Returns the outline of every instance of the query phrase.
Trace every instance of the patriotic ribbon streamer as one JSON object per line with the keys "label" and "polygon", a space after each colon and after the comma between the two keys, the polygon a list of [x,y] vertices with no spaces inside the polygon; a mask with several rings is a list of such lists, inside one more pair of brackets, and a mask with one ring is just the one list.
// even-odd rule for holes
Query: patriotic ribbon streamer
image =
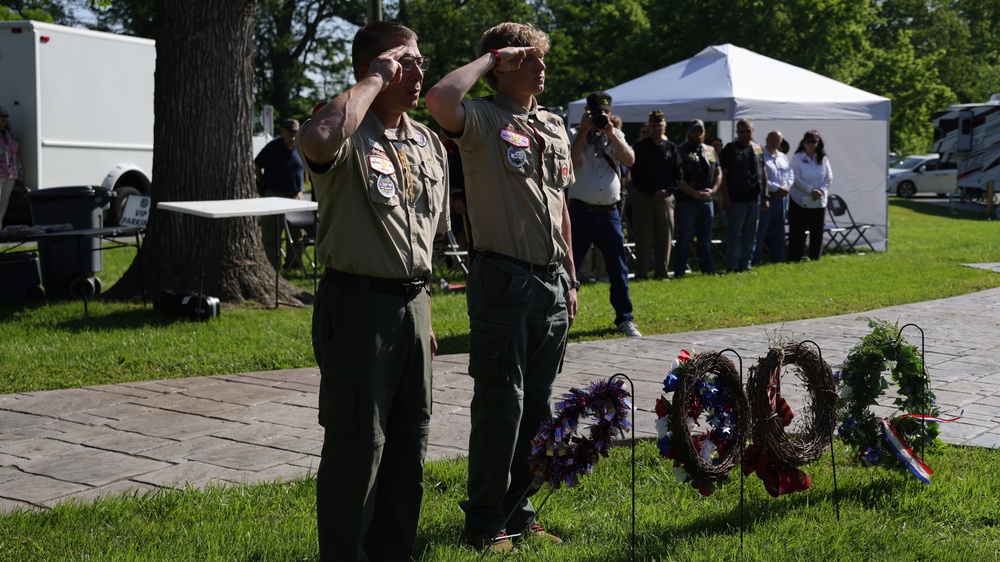
{"label": "patriotic ribbon streamer", "polygon": [[915,414],[905,414],[898,417],[903,418],[913,418],[922,420],[930,422],[947,423],[958,421],[962,417],[947,418],[943,418],[922,414],[917,413]]}
{"label": "patriotic ribbon streamer", "polygon": [[882,418],[876,418],[883,431],[883,435],[889,447],[900,461],[920,480],[925,484],[930,484],[929,476],[934,472],[913,452],[905,441],[891,424]]}

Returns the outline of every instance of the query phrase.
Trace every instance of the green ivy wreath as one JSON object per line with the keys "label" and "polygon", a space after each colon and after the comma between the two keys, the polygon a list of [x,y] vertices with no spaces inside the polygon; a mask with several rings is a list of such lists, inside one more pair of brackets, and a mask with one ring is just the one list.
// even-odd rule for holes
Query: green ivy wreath
{"label": "green ivy wreath", "polygon": [[883,437],[884,428],[871,410],[890,385],[883,373],[889,368],[892,382],[897,385],[899,394],[894,403],[900,413],[888,422],[914,451],[936,446],[939,432],[938,423],[925,421],[918,417],[907,417],[906,414],[924,415],[935,417],[939,414],[919,350],[902,339],[898,325],[879,319],[865,318],[872,331],[849,351],[847,358],[836,375],[839,392],[838,408],[839,436],[866,466],[878,465],[906,470],[906,466],[895,456]]}

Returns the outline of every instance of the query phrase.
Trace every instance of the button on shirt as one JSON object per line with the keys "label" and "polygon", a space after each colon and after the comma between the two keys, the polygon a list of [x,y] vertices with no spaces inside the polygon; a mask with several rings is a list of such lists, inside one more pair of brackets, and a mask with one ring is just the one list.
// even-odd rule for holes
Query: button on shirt
{"label": "button on shirt", "polygon": [[[610,162],[618,163],[618,157],[614,147],[606,136],[592,131],[584,148],[580,165],[574,170],[575,180],[568,193],[570,199],[578,200],[588,204],[605,206],[615,204],[620,200],[621,192],[621,183],[619,175],[612,167]],[[624,144],[625,140],[624,134],[619,129],[615,128],[614,133]]]}
{"label": "button on shirt", "polygon": [[785,154],[778,149],[773,157],[766,149],[764,152],[764,160],[766,171],[768,187],[768,195],[772,195],[782,188],[790,190],[794,180],[794,173],[791,168],[787,158]]}
{"label": "button on shirt", "polygon": [[[430,273],[434,235],[450,228],[446,150],[438,137],[429,129],[403,115],[399,130],[388,131],[370,110],[354,134],[346,140],[332,163],[325,164],[309,162],[303,154],[302,159],[313,180],[320,220],[317,235],[317,258],[326,267],[345,272],[384,278],[399,279],[425,276]],[[301,155],[300,137],[296,138],[297,147]]]}
{"label": "button on shirt", "polygon": [[[794,175],[794,182],[790,194],[793,201],[804,208],[825,208],[827,203],[827,196],[833,177],[829,158],[825,156],[822,163],[818,163],[815,156],[810,157],[804,152],[799,152],[792,156],[791,168]],[[813,189],[822,189],[822,196],[814,201],[811,194]]]}

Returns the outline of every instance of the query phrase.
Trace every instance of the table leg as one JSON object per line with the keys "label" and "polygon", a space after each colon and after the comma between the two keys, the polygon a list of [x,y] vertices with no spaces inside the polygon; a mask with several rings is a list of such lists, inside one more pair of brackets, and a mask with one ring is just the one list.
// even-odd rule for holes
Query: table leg
{"label": "table leg", "polygon": [[280,221],[284,219],[284,215],[276,214],[274,217],[275,223],[274,227],[275,235],[275,249],[277,257],[278,266],[275,267],[275,308],[277,309],[279,305],[278,295],[279,285],[279,278],[280,264],[282,263],[281,252],[281,236]]}

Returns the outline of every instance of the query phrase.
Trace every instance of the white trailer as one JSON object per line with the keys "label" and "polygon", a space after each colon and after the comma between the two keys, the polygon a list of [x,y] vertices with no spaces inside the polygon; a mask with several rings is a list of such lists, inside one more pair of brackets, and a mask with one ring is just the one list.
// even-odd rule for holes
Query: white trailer
{"label": "white trailer", "polygon": [[[155,44],[152,40],[30,21],[0,21],[0,105],[9,111],[13,130],[20,145],[25,171],[25,187],[30,190],[70,186],[99,186],[117,192],[116,204],[109,209],[107,224],[116,225],[128,196],[138,194],[149,195],[153,155]],[[253,149],[255,155],[273,135],[272,109],[266,105],[261,112],[262,131],[253,134]]]}
{"label": "white trailer", "polygon": [[[29,191],[56,187],[93,185],[115,190],[122,205],[129,195],[149,193],[153,153],[153,103],[155,43],[151,40],[29,21],[1,21],[0,31],[0,102],[10,113],[12,127],[20,145],[25,171],[25,186]],[[108,221],[117,224],[120,206],[114,205]]]}
{"label": "white trailer", "polygon": [[965,201],[984,201],[988,182],[995,184],[994,204],[1000,204],[1000,94],[993,94],[987,103],[955,105],[933,115],[934,137],[933,151],[940,153],[942,161],[958,163],[956,184]]}

